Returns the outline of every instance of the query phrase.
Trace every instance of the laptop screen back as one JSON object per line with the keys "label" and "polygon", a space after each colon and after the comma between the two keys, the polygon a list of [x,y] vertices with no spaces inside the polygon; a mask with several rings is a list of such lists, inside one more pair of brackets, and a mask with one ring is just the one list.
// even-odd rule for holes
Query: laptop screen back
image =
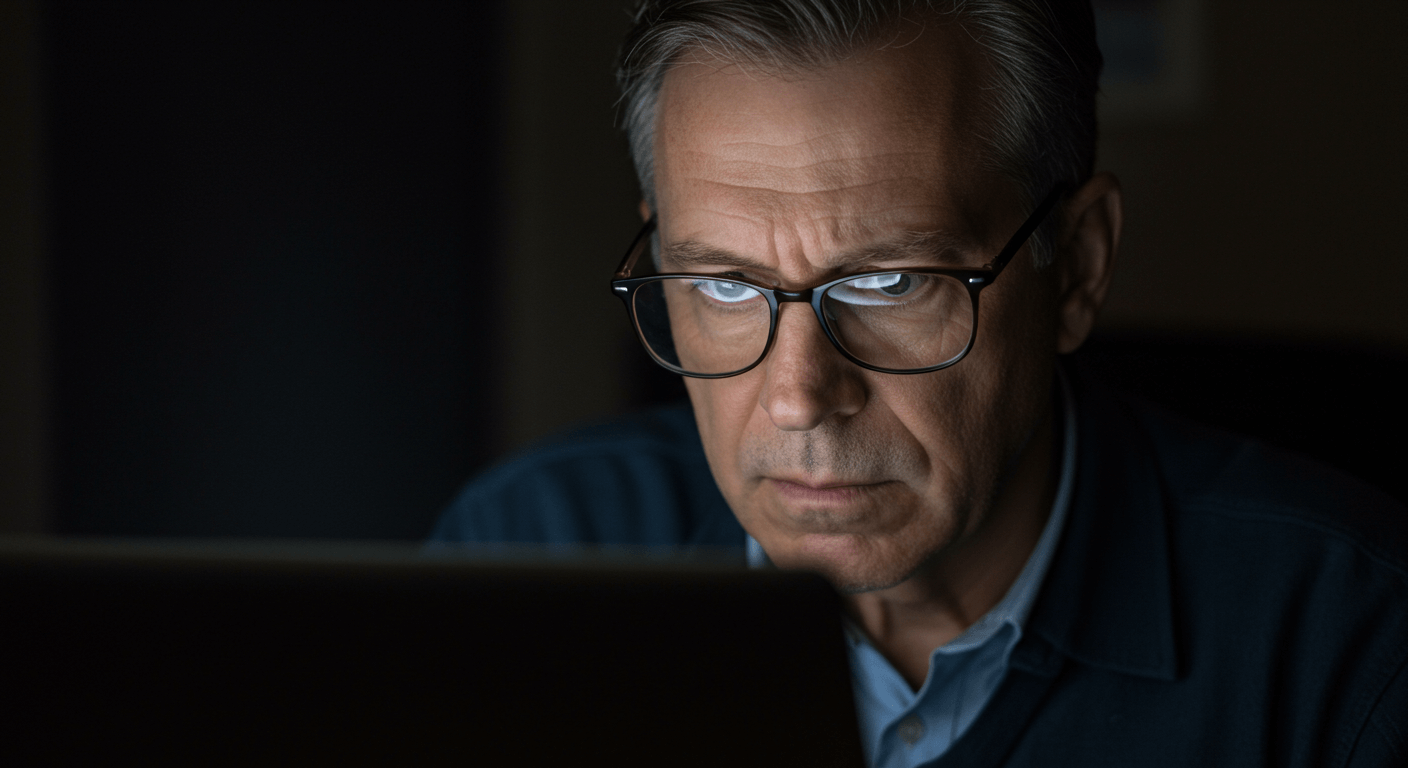
{"label": "laptop screen back", "polygon": [[4,741],[10,754],[66,764],[132,757],[150,764],[394,764],[843,765],[862,764],[841,629],[839,597],[814,575],[615,559],[536,561],[519,558],[466,561],[419,557],[240,552],[136,546],[54,545],[0,550],[0,602],[8,626],[0,642],[7,661],[0,684],[8,703]]}

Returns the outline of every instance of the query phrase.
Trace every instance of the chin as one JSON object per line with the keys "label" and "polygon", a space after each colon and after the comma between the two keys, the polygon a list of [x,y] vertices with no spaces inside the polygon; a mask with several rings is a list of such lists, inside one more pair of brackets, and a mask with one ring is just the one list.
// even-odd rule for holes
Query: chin
{"label": "chin", "polygon": [[878,551],[864,541],[852,536],[827,536],[823,537],[809,537],[796,552],[794,557],[775,559],[776,564],[784,568],[814,570],[827,578],[840,593],[849,595],[892,588],[908,580],[919,567],[921,562],[910,563],[908,558],[892,552]]}
{"label": "chin", "polygon": [[888,589],[899,585],[908,580],[913,573],[913,569],[899,574],[889,573],[839,573],[833,574],[822,572],[839,592],[845,595],[851,595]]}

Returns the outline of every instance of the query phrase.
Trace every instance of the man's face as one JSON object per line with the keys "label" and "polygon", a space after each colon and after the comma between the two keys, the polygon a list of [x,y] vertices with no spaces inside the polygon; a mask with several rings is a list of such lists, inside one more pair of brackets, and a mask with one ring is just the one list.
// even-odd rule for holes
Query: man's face
{"label": "man's face", "polygon": [[[656,186],[664,271],[725,272],[788,289],[810,287],[843,274],[904,266],[981,266],[993,258],[1029,213],[1018,206],[1016,184],[983,167],[984,111],[981,62],[960,29],[932,26],[911,43],[857,56],[816,72],[774,76],[711,60],[682,64],[668,73],[662,90],[656,130]],[[927,561],[957,553],[982,525],[1002,485],[1002,476],[1048,409],[1055,346],[1053,289],[1022,250],[982,299],[977,338],[970,354],[954,367],[921,375],[872,373],[847,361],[831,346],[808,305],[783,303],[775,342],[765,361],[744,375],[718,380],[686,379],[704,444],[717,483],[746,530],[784,567],[817,567],[844,589],[856,591],[897,585]],[[685,243],[731,254],[746,266],[704,266],[681,259]],[[919,242],[926,245],[881,262],[872,256],[883,246]]]}

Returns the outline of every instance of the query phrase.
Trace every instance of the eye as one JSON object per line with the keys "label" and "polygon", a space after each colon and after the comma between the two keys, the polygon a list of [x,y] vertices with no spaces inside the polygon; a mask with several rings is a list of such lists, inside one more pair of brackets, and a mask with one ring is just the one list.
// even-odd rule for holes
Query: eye
{"label": "eye", "polygon": [[910,291],[914,282],[911,275],[905,274],[890,274],[865,277],[846,283],[850,287],[860,290],[878,290],[889,296],[896,297],[901,296]]}
{"label": "eye", "polygon": [[744,284],[717,280],[695,279],[692,284],[699,291],[709,297],[724,303],[739,303],[753,298],[760,295],[756,290]]}
{"label": "eye", "polygon": [[923,283],[925,279],[922,275],[903,273],[872,275],[854,279],[833,287],[827,293],[828,297],[844,303],[859,305],[873,305],[891,303],[891,300],[902,298],[916,291]]}

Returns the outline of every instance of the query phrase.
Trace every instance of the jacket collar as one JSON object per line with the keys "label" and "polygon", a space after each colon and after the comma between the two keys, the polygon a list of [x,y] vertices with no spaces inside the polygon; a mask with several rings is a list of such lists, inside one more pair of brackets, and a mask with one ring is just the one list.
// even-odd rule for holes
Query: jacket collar
{"label": "jacket collar", "polygon": [[1057,652],[1077,662],[1117,672],[1165,680],[1176,680],[1177,662],[1173,622],[1167,519],[1162,482],[1149,436],[1139,428],[1128,404],[1108,389],[1083,376],[1072,376],[1080,438],[1075,489],[1066,528],[1028,624],[1028,630],[1046,640]]}

